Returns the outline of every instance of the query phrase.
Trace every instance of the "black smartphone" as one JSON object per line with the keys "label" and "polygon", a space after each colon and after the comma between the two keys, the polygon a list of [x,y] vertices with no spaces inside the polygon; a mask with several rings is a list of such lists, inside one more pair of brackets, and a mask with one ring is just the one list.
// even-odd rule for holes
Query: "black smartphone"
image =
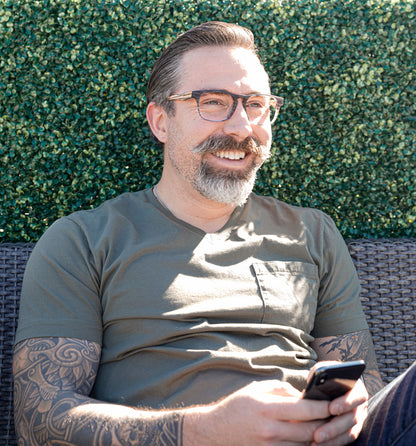
{"label": "black smartphone", "polygon": [[302,398],[320,400],[332,400],[348,392],[355,384],[365,369],[365,364],[363,360],[324,365],[316,369],[313,374],[308,380],[306,388]]}

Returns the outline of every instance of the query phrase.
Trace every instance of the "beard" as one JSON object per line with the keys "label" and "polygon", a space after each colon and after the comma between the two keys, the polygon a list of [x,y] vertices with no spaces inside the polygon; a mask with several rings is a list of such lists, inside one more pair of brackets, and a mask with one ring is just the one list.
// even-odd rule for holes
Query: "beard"
{"label": "beard", "polygon": [[197,173],[193,179],[193,186],[200,194],[206,198],[218,202],[238,206],[244,205],[253,189],[256,178],[256,173],[265,160],[271,155],[268,147],[261,144],[257,138],[249,137],[240,142],[236,141],[232,136],[211,136],[197,146],[190,150],[194,153],[202,155],[209,153],[214,154],[221,151],[241,151],[247,154],[253,154],[252,162],[243,170],[238,171],[222,169],[218,169],[210,165],[203,157]]}

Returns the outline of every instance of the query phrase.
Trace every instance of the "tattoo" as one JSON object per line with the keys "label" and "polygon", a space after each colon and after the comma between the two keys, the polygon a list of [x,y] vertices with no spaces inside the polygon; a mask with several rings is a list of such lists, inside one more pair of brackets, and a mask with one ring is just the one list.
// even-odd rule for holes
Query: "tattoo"
{"label": "tattoo", "polygon": [[127,446],[140,445],[163,446],[182,446],[183,415],[178,413],[172,412],[156,419],[144,421],[139,419],[129,420],[124,419],[117,421],[103,417],[98,419],[91,419],[90,412],[81,418],[77,418],[77,430],[73,433],[71,445],[83,445],[86,439],[85,432],[89,432],[94,435],[88,437],[89,444],[96,445],[108,445]]}
{"label": "tattoo", "polygon": [[366,369],[363,375],[364,382],[368,392],[371,396],[378,392],[383,386],[383,384],[378,369],[376,357],[372,340],[369,330],[360,331],[344,335],[315,339],[314,347],[317,352],[319,359],[331,359],[343,361],[349,361],[363,359],[366,364]]}
{"label": "tattoo", "polygon": [[362,332],[356,332],[351,334],[336,336],[327,341],[320,344],[320,347],[324,348],[327,354],[334,352],[336,352],[341,361],[348,361],[360,359],[368,356],[369,344],[365,340],[366,335]]}
{"label": "tattoo", "polygon": [[170,411],[160,412],[140,411],[134,408],[101,402],[88,398],[94,383],[100,360],[100,347],[96,343],[70,338],[37,338],[21,342],[15,347],[14,363],[15,423],[19,445],[24,446],[71,446],[87,444],[93,446],[124,446],[143,445],[182,446],[182,435],[184,415],[180,412]]}

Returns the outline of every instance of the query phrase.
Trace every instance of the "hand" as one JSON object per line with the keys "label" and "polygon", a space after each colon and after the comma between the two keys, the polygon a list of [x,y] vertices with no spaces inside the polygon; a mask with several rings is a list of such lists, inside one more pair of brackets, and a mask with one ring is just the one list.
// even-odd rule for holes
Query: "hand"
{"label": "hand", "polygon": [[332,401],[329,405],[329,411],[333,417],[329,421],[318,428],[315,432],[314,437],[314,441],[310,446],[339,446],[351,443],[358,438],[363,426],[365,420],[367,416],[367,410],[368,394],[366,389],[362,380],[358,380],[353,389],[343,396]]}
{"label": "hand", "polygon": [[[184,433],[184,446],[193,445],[232,446],[275,445],[296,446],[305,445],[309,446],[314,439],[319,427],[329,424],[327,420],[331,415],[328,401],[318,401],[302,399],[302,394],[288,383],[273,381],[254,382],[232,394],[223,400],[211,406],[203,408],[196,408],[185,416]],[[336,426],[328,429],[331,433],[338,432]]]}

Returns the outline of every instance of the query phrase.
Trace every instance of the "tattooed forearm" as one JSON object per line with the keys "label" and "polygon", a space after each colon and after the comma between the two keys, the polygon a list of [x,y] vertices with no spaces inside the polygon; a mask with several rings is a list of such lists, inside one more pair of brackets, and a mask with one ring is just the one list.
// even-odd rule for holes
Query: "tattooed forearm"
{"label": "tattooed forearm", "polygon": [[[156,417],[151,417],[147,418],[144,414],[140,419],[137,415],[139,411],[126,408],[126,412],[115,405],[108,405],[104,414],[98,404],[91,403],[74,411],[75,416],[69,419],[72,426],[71,439],[70,445],[84,445],[87,438],[88,444],[95,445],[106,445],[129,446],[137,445],[172,446],[182,446],[183,414],[172,412],[161,413]],[[130,411],[135,411],[134,417],[128,413]],[[108,409],[111,413],[111,415],[107,413]]]}
{"label": "tattooed forearm", "polygon": [[146,445],[182,446],[183,413],[174,411],[152,412],[96,401],[89,397],[96,375],[100,357],[100,348],[97,344],[83,340],[62,338],[40,338],[24,341],[16,346],[14,360],[15,404],[15,423],[19,444],[24,446],[59,445],[67,446],[82,445],[100,446],[109,445],[121,446]]}
{"label": "tattooed forearm", "polygon": [[376,357],[373,344],[369,330],[360,331],[344,335],[321,338],[317,338],[312,345],[318,355],[318,360],[329,360],[348,361],[362,359],[366,362],[366,368],[363,377],[367,390],[370,396],[378,392],[383,386],[383,384],[378,369]]}

